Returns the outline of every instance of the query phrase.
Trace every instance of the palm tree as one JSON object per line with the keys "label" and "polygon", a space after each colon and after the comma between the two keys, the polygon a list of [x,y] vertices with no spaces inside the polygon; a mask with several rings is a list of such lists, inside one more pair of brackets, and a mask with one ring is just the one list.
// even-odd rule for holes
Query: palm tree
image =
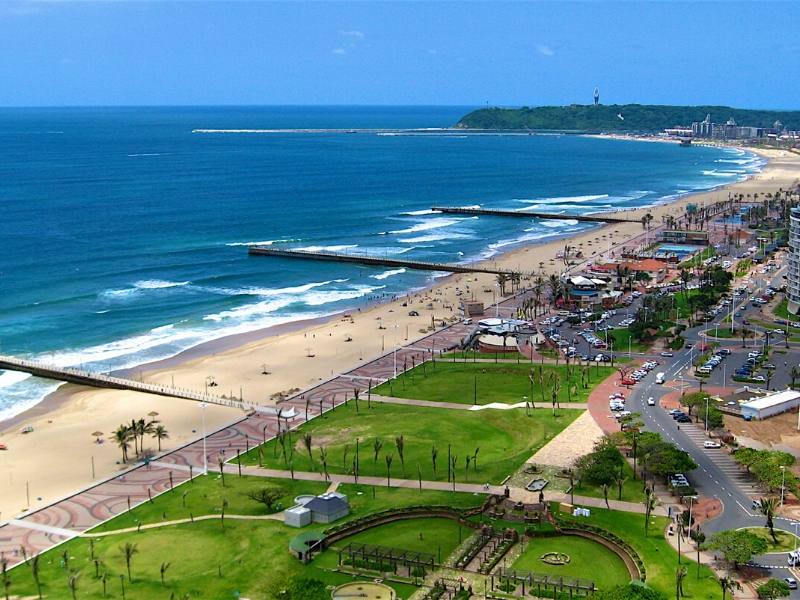
{"label": "palm tree", "polygon": [[434,476],[434,479],[436,476],[436,463],[438,454],[438,450],[434,444],[431,449],[432,468]]}
{"label": "palm tree", "polygon": [[327,467],[327,450],[324,446],[320,446],[319,450],[320,452],[320,460],[322,465],[325,481],[329,481],[329,477]]}
{"label": "palm tree", "polygon": [[655,507],[657,502],[655,495],[651,489],[647,487],[645,498],[643,502],[645,509],[645,535],[647,538],[649,527],[649,522],[652,511]]}
{"label": "palm tree", "polygon": [[505,296],[505,287],[508,280],[508,276],[502,272],[497,275],[496,279],[501,291],[501,295]]}
{"label": "palm tree", "polygon": [[80,576],[80,572],[74,572],[69,576],[68,581],[68,586],[71,592],[73,600],[77,599],[76,598],[76,594],[78,585],[78,581]]}
{"label": "palm tree", "polygon": [[170,565],[170,562],[162,562],[160,566],[160,573],[161,583],[163,587],[165,584],[165,576],[166,572]]}
{"label": "palm tree", "polygon": [[399,458],[400,458],[403,477],[405,477],[404,462],[404,436],[401,434],[395,438],[395,443]]}
{"label": "palm tree", "polygon": [[5,599],[9,600],[10,596],[11,579],[8,574],[8,560],[3,556],[0,560],[0,574],[2,578],[3,587],[4,589]]}
{"label": "palm tree", "polygon": [[312,470],[314,470],[314,461],[312,451],[312,437],[311,433],[305,432],[302,437],[303,442],[308,454],[311,464]]}
{"label": "palm tree", "polygon": [[[800,370],[797,366],[793,366],[791,369],[790,373],[791,381],[791,387],[794,388],[796,384],[796,380],[800,377]],[[787,335],[787,340],[789,339]]]}
{"label": "palm tree", "polygon": [[726,600],[726,596],[727,592],[730,592],[732,596],[734,590],[737,589],[742,590],[741,586],[738,581],[729,576],[725,576],[720,578],[719,578],[718,582],[721,588],[722,592],[722,600]]}
{"label": "palm tree", "polygon": [[127,454],[130,447],[130,442],[132,438],[132,434],[130,428],[125,425],[120,425],[113,434],[113,438],[115,442],[121,450],[123,463],[127,462],[128,454]]}
{"label": "palm tree", "polygon": [[761,507],[760,509],[762,513],[766,518],[766,526],[769,530],[774,544],[778,544],[774,529],[774,524],[773,520],[778,506],[778,501],[774,498],[761,498]]}
{"label": "palm tree", "polygon": [[675,576],[676,588],[676,600],[680,600],[683,595],[683,581],[689,572],[685,566],[679,566],[676,570]]}
{"label": "palm tree", "polygon": [[120,547],[120,551],[123,556],[126,563],[127,572],[129,581],[132,581],[131,574],[131,561],[134,555],[138,553],[137,544],[129,542],[125,543],[125,545]]}
{"label": "palm tree", "polygon": [[161,444],[163,439],[168,439],[169,435],[167,430],[165,426],[159,424],[154,427],[152,431],[152,436],[157,439],[158,445],[158,451],[161,452]]}
{"label": "palm tree", "polygon": [[622,468],[621,467],[619,473],[614,477],[614,482],[617,486],[618,492],[618,500],[622,501],[622,492],[624,483],[627,481],[627,477],[624,476]]}
{"label": "palm tree", "polygon": [[32,576],[34,580],[37,590],[38,597],[42,598],[41,590],[40,577],[40,563],[39,565],[40,555],[35,553],[30,559],[29,563],[31,570]]}
{"label": "palm tree", "polygon": [[387,487],[390,487],[390,472],[391,466],[393,459],[393,455],[389,454],[385,456],[385,457],[387,472]]}
{"label": "palm tree", "polygon": [[602,491],[606,506],[606,507],[610,509],[608,498],[609,491],[609,487],[610,487],[608,483],[603,483],[601,487],[602,487]]}

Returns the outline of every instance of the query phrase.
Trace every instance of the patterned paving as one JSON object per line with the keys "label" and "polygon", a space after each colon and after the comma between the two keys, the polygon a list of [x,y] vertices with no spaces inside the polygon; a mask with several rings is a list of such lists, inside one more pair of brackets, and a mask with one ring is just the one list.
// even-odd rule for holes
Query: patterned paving
{"label": "patterned paving", "polygon": [[[0,527],[0,554],[9,560],[10,567],[23,561],[23,551],[28,556],[47,550],[161,493],[188,480],[191,471],[194,476],[203,470],[203,443],[201,439],[160,457],[152,464],[136,466],[105,481]],[[412,342],[409,346],[398,349],[296,395],[279,404],[280,414],[255,413],[206,436],[205,447],[209,469],[218,470],[219,460],[228,461],[258,444],[275,436],[280,428],[295,427],[342,402],[357,389],[363,394],[371,384],[376,385],[398,373],[431,358],[431,354],[454,348],[470,333],[471,327],[458,323]],[[502,303],[508,307],[514,299]]]}

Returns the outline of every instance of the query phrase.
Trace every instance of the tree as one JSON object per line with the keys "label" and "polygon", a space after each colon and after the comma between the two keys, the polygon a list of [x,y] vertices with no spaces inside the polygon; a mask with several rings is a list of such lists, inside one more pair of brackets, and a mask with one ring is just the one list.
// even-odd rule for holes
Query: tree
{"label": "tree", "polygon": [[161,585],[164,586],[165,584],[165,575],[171,563],[169,562],[162,562],[160,566],[160,573]]}
{"label": "tree", "polygon": [[374,456],[372,461],[376,464],[378,456],[383,445],[383,442],[379,439],[381,438],[377,438],[374,440],[373,447]]}
{"label": "tree", "polygon": [[676,570],[675,576],[676,590],[676,600],[681,600],[684,594],[683,591],[683,581],[689,572],[685,566],[679,566]]}
{"label": "tree", "polygon": [[773,519],[776,513],[778,506],[778,502],[775,497],[761,498],[761,513],[766,517],[766,527],[768,528],[774,544],[778,543],[774,528],[774,523]]}
{"label": "tree", "polygon": [[711,537],[707,545],[710,549],[720,550],[723,554],[724,558],[733,565],[734,569],[738,569],[739,565],[746,563],[751,560],[754,555],[762,554],[767,551],[768,547],[766,540],[744,529],[740,530],[729,530],[718,532]]}
{"label": "tree", "polygon": [[404,436],[401,434],[395,438],[395,444],[401,464],[402,473],[405,478],[404,459]]}
{"label": "tree", "polygon": [[302,437],[303,442],[305,447],[308,454],[312,469],[314,469],[314,461],[312,451],[312,433],[305,432]]}
{"label": "tree", "polygon": [[718,582],[721,588],[722,592],[722,600],[726,600],[726,593],[729,592],[732,594],[735,589],[741,589],[741,586],[738,581],[729,576],[725,576],[720,578],[719,578]]}
{"label": "tree", "polygon": [[665,596],[661,593],[647,586],[637,582],[621,585],[607,590],[595,592],[592,596],[594,600],[665,600]]}
{"label": "tree", "polygon": [[606,506],[608,508],[610,508],[608,499],[609,489],[610,486],[607,483],[603,483],[601,487]]}
{"label": "tree", "polygon": [[627,481],[627,477],[624,476],[623,468],[620,468],[620,470],[615,478],[614,482],[617,486],[618,494],[618,500],[622,501],[622,495],[624,483]]}
{"label": "tree", "polygon": [[756,591],[758,596],[761,600],[775,600],[778,598],[789,596],[791,592],[787,583],[782,580],[772,578],[758,587]]}
{"label": "tree", "polygon": [[432,469],[433,470],[434,478],[436,477],[436,468],[437,470],[436,463],[438,454],[438,450],[434,444],[431,449]]}
{"label": "tree", "polygon": [[31,570],[32,576],[34,580],[37,590],[37,594],[39,598],[42,598],[40,578],[40,554],[36,554],[31,557],[29,562]]}
{"label": "tree", "polygon": [[129,581],[132,581],[131,574],[131,563],[133,556],[138,553],[138,549],[137,544],[128,542],[121,546],[120,547],[120,551],[125,561],[127,570],[128,578]]}
{"label": "tree", "polygon": [[8,573],[8,560],[3,556],[0,560],[0,576],[2,580],[4,591],[5,599],[9,600],[10,596],[10,588],[12,583],[10,577]]}
{"label": "tree", "polygon": [[122,459],[123,463],[126,463],[128,458],[128,451],[130,447],[130,442],[132,438],[132,434],[130,428],[124,425],[120,425],[113,433],[113,439],[120,449],[122,453]]}
{"label": "tree", "polygon": [[153,437],[157,439],[158,445],[158,451],[161,451],[162,440],[170,438],[168,432],[165,426],[159,424],[154,427],[152,434]]}
{"label": "tree", "polygon": [[393,455],[389,454],[388,453],[385,457],[386,466],[387,472],[387,487],[391,486],[390,485],[390,474],[391,466],[393,459]]}
{"label": "tree", "polygon": [[78,581],[80,576],[80,572],[74,572],[69,575],[68,581],[68,586],[71,592],[73,600],[75,600],[78,586]]}
{"label": "tree", "polygon": [[645,509],[645,537],[647,537],[649,528],[649,524],[650,518],[652,511],[656,506],[657,501],[655,495],[651,489],[647,487],[646,491],[645,498],[643,502]]}
{"label": "tree", "polygon": [[282,496],[284,492],[282,489],[271,487],[265,487],[254,490],[250,490],[246,494],[247,497],[259,503],[264,504],[268,511],[273,511],[276,503]]}

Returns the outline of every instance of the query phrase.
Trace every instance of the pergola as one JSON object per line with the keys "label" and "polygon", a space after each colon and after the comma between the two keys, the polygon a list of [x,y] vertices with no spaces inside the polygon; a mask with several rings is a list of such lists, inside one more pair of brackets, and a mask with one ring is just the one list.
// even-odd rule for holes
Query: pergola
{"label": "pergola", "polygon": [[435,555],[427,553],[359,543],[351,543],[338,551],[338,563],[342,565],[343,555],[352,564],[359,560],[367,563],[388,564],[394,568],[399,564],[412,568],[419,567],[426,569],[432,569],[436,566]]}
{"label": "pergola", "polygon": [[495,577],[501,582],[512,581],[522,585],[522,593],[536,589],[538,597],[542,597],[541,591],[551,589],[562,593],[567,590],[571,599],[573,595],[584,596],[592,594],[596,591],[595,583],[591,580],[561,576],[557,576],[505,568],[501,567],[497,573],[491,576],[491,589],[495,590]]}

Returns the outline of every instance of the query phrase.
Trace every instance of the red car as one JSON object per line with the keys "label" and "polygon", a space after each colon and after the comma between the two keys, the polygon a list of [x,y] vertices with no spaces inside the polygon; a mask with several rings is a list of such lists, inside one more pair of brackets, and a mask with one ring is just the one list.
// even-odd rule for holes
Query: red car
{"label": "red car", "polygon": [[622,379],[621,383],[624,385],[629,386],[634,385],[637,383],[634,379],[625,377],[627,378]]}

